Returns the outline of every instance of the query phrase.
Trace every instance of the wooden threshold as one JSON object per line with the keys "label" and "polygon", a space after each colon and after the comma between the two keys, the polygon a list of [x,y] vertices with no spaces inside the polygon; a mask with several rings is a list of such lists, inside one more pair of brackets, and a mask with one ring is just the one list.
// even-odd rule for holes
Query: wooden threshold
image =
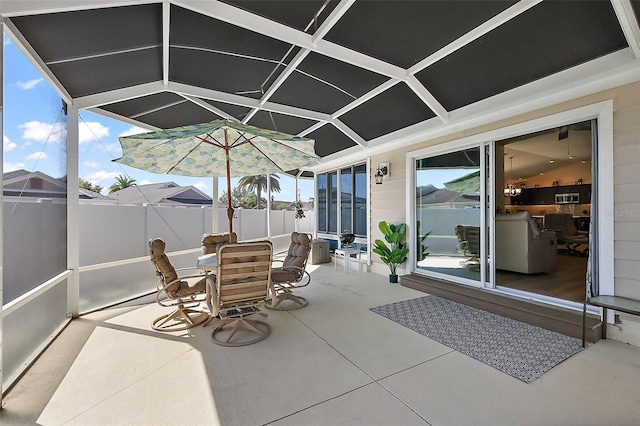
{"label": "wooden threshold", "polygon": [[[545,304],[480,288],[473,287],[448,281],[424,277],[416,274],[401,276],[401,285],[491,312],[577,338],[582,339],[582,312]],[[586,341],[594,343],[602,338],[602,323],[598,317],[588,314],[586,325]]]}

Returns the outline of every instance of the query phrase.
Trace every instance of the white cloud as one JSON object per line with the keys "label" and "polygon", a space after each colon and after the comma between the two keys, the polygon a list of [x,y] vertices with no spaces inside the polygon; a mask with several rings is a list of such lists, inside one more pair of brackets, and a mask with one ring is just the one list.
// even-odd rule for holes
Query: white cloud
{"label": "white cloud", "polygon": [[122,173],[116,172],[109,172],[102,170],[91,173],[89,174],[88,174],[85,179],[90,181],[93,182],[97,181],[98,182],[106,180],[115,180],[116,177]]}
{"label": "white cloud", "polygon": [[99,167],[99,163],[96,161],[90,160],[88,160],[83,162],[83,165],[90,168],[95,168]]}
{"label": "white cloud", "polygon": [[8,152],[11,151],[17,147],[17,144],[13,142],[5,135],[3,135],[3,150],[4,152]]}
{"label": "white cloud", "polygon": [[147,185],[155,183],[147,179],[145,179],[139,182],[136,182],[137,185]]}
{"label": "white cloud", "polygon": [[131,127],[120,134],[119,133],[118,137],[128,136],[148,132],[149,130],[137,126],[133,126]]}
{"label": "white cloud", "polygon": [[205,193],[209,190],[209,186],[203,181],[201,181],[193,185],[195,187]]}
{"label": "white cloud", "polygon": [[4,46],[7,46],[12,44],[11,40],[5,33],[3,36],[3,42]]}
{"label": "white cloud", "polygon": [[39,79],[34,79],[24,82],[21,81],[17,82],[17,86],[22,89],[25,90],[30,90],[34,88],[39,84],[45,80],[42,78],[37,78]]}
{"label": "white cloud", "polygon": [[47,158],[47,154],[45,152],[41,151],[40,152],[36,152],[28,155],[25,157],[27,160],[43,160]]}
{"label": "white cloud", "polygon": [[80,122],[79,127],[79,142],[80,144],[92,141],[99,141],[101,138],[109,136],[109,128],[104,126],[99,122]]}
{"label": "white cloud", "polygon": [[[23,129],[22,137],[25,139],[43,142],[48,140],[57,143],[66,139],[66,125],[62,123],[49,124],[35,120],[19,124],[18,128]],[[103,125],[99,122],[81,122],[78,127],[79,133],[79,142],[80,144],[98,140],[101,138],[109,136],[109,128]]]}
{"label": "white cloud", "polygon": [[22,137],[28,140],[41,141],[45,141],[49,140],[53,142],[58,143],[66,138],[66,129],[62,123],[50,124],[37,121],[31,121],[19,125],[18,128],[24,129]]}
{"label": "white cloud", "polygon": [[113,158],[116,158],[121,156],[122,152],[121,145],[118,143],[111,143],[113,144],[103,145],[99,145],[96,149],[102,152],[106,152],[113,156]]}
{"label": "white cloud", "polygon": [[15,164],[5,162],[4,164],[3,162],[3,169],[4,173],[5,173],[18,170],[25,169],[25,164],[23,163],[13,163]]}

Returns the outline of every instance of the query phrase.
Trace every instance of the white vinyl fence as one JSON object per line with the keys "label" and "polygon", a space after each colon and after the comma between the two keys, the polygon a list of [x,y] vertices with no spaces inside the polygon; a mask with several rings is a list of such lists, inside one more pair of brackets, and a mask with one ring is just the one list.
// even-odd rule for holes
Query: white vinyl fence
{"label": "white vinyl fence", "polygon": [[[164,206],[122,206],[82,204],[80,208],[80,312],[92,310],[154,291],[156,282],[155,271],[148,255],[148,240],[159,236],[166,241],[168,254],[173,265],[177,268],[193,267],[201,251],[200,245],[202,234],[212,231],[212,208],[208,206],[198,207]],[[232,229],[237,233],[239,241],[267,239],[266,210],[235,209]],[[274,253],[288,249],[291,233],[295,230],[295,211],[271,211],[271,240],[274,245]],[[313,212],[305,212],[306,217],[300,220],[298,225],[301,232],[313,232]],[[225,232],[229,229],[226,208],[220,206],[218,214],[218,232]]]}

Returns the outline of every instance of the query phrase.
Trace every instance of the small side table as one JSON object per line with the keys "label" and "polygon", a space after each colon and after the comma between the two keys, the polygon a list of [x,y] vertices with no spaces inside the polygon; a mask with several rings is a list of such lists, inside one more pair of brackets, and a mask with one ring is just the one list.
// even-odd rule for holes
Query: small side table
{"label": "small side table", "polygon": [[[344,270],[345,274],[349,269],[350,259],[353,254],[357,255],[357,259],[359,264],[359,268],[361,269],[360,255],[361,251],[357,249],[351,248],[339,248],[335,250],[334,254],[336,258],[342,258],[344,263]],[[334,261],[334,269],[337,270],[337,262]]]}

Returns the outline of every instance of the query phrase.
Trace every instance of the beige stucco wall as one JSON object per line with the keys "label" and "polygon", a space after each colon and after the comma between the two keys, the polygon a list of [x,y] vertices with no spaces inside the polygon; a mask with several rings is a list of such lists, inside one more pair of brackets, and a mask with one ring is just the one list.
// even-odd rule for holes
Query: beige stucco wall
{"label": "beige stucco wall", "polygon": [[[614,217],[614,285],[616,295],[640,299],[640,83],[633,83],[500,121],[430,140],[405,148],[392,151],[372,157],[371,161],[372,167],[383,162],[389,162],[391,174],[382,185],[371,184],[371,234],[373,239],[382,237],[377,225],[380,220],[395,222],[406,222],[406,192],[405,188],[406,156],[407,152],[459,139],[557,113],[608,100],[613,100],[614,110],[614,205],[611,213]],[[640,344],[640,323],[637,318],[621,315],[622,325],[610,327],[611,337],[636,344]],[[374,253],[371,271],[387,275],[388,270]]]}

